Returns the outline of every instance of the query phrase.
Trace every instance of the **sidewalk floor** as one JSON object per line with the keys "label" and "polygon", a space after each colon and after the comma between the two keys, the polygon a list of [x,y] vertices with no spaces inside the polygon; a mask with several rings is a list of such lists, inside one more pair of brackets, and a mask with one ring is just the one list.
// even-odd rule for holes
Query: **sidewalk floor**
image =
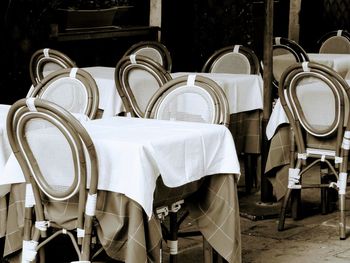
{"label": "sidewalk floor", "polygon": [[[250,216],[245,211],[247,207],[256,206],[260,198],[260,192],[256,192],[248,195],[244,193],[244,178],[241,178],[238,189],[241,212],[240,222],[241,226],[242,254],[242,263],[299,263],[303,262],[312,263],[319,263],[323,262],[340,263],[350,262],[350,213],[348,214],[347,223],[347,228],[348,236],[346,240],[339,240],[338,219],[338,214],[337,210],[331,213],[324,215],[320,214],[319,205],[320,195],[318,189],[309,190],[303,190],[303,207],[308,210],[308,215],[301,219],[296,221],[291,218],[286,219],[284,231],[277,231],[279,204],[273,204],[271,209],[276,212],[274,216],[270,216],[263,220],[251,220],[255,218]],[[202,241],[200,237],[179,239],[179,249],[178,262],[184,263],[197,262],[203,262],[202,250]],[[164,257],[164,262],[168,262],[168,256],[165,250]]]}

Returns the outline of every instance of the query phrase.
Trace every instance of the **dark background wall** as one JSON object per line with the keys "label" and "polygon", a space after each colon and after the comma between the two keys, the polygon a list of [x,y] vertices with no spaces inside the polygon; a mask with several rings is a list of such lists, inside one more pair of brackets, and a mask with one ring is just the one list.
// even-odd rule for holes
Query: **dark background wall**
{"label": "dark background wall", "polygon": [[[264,22],[264,1],[240,0],[179,0],[175,1],[163,1],[163,29],[162,33],[165,44],[171,49],[174,54],[174,71],[184,70],[199,71],[203,65],[206,59],[216,50],[227,45],[241,44],[250,47],[258,54],[259,58],[262,58]],[[275,1],[275,15],[279,22],[275,24],[275,30],[279,35],[283,32],[287,32],[288,24],[289,0]]]}
{"label": "dark background wall", "polygon": [[300,22],[300,44],[309,52],[317,52],[319,48],[319,44],[317,42],[324,33],[331,31],[341,29],[350,30],[350,0],[303,0],[301,5]]}
{"label": "dark background wall", "polygon": [[[30,85],[28,65],[31,54],[37,49],[47,47],[58,48],[74,59],[80,67],[97,65],[108,66],[114,66],[128,46],[142,39],[138,38],[106,39],[59,43],[49,37],[51,30],[50,24],[56,22],[55,10],[62,1],[68,1],[72,3],[104,3],[108,0],[1,0],[0,5],[0,12],[1,18],[0,31],[2,35],[0,39],[2,54],[0,66],[6,70],[1,71],[0,87],[3,92],[0,96],[0,102],[9,104],[26,95]],[[251,47],[262,60],[264,21],[264,0],[167,0],[163,2],[162,33],[162,41],[168,48],[172,54],[174,71],[199,71],[207,58],[217,49],[226,45],[239,44]],[[340,28],[349,29],[349,16],[350,0],[303,0],[302,5],[302,11],[300,15],[300,43],[309,51],[313,51],[318,38],[327,31]],[[288,28],[289,0],[275,0],[274,25],[274,35],[288,37]],[[114,2],[123,3],[130,1],[138,7],[139,13],[131,13],[128,21],[133,21],[144,17],[143,23],[148,21],[148,8],[149,0],[113,0]]]}

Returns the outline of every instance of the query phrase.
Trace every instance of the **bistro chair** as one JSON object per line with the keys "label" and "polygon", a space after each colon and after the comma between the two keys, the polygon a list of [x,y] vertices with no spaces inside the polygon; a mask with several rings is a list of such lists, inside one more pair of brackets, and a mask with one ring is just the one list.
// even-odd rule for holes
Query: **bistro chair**
{"label": "bistro chair", "polygon": [[[147,107],[145,118],[150,118],[162,120],[200,122],[215,124],[221,124],[228,127],[230,119],[229,108],[227,99],[222,89],[212,80],[206,77],[193,74],[177,77],[163,85],[152,97]],[[179,228],[181,224],[188,215],[188,211],[184,212],[178,220],[178,214],[181,208],[186,203],[185,196],[169,204],[163,205],[154,209],[161,220],[162,226],[165,233],[165,238],[170,249],[170,262],[176,262],[177,252],[178,237],[183,236],[200,235],[199,231],[179,232]],[[169,227],[167,228],[164,223],[164,217],[169,215]],[[208,246],[207,241],[204,240],[204,246]]]}
{"label": "bistro chair", "polygon": [[[40,250],[40,262],[45,262],[44,246],[63,234],[70,239],[77,255],[76,262],[90,262],[91,247],[94,224],[97,194],[98,172],[97,157],[93,142],[85,129],[75,117],[63,108],[52,102],[38,98],[27,98],[15,102],[10,109],[7,119],[7,133],[12,150],[22,170],[26,182],[24,227],[22,249],[22,262],[34,262]],[[85,189],[88,184],[89,189]]]}
{"label": "bistro chair", "polygon": [[[301,190],[309,188],[321,188],[321,195],[322,211],[327,212],[327,200],[330,188],[336,189],[339,196],[339,221],[340,239],[345,239],[346,224],[345,215],[345,196],[347,184],[347,175],[348,153],[350,146],[349,104],[350,88],[342,77],[330,68],[317,63],[303,62],[289,67],[283,74],[280,81],[279,92],[281,103],[290,123],[291,141],[290,166],[288,177],[288,188],[284,197],[279,220],[278,229],[283,231],[288,204],[291,199],[292,214],[293,218],[299,218],[300,209]],[[315,167],[320,168],[319,181],[315,183],[307,180],[313,174],[309,172]]]}
{"label": "bistro chair", "polygon": [[26,97],[37,97],[54,102],[77,116],[82,118],[86,115],[89,119],[93,119],[97,116],[99,101],[99,94],[97,84],[91,75],[85,70],[78,68],[68,68],[55,71],[51,73],[43,79],[36,86],[32,86]]}
{"label": "bistro chair", "polygon": [[320,47],[319,52],[320,53],[324,53],[345,54],[350,54],[350,34],[348,31],[344,30],[334,30],[336,31],[331,31],[323,35],[317,42]]}
{"label": "bistro chair", "polygon": [[71,68],[76,67],[76,63],[64,53],[60,51],[54,49],[44,48],[45,49],[40,49],[33,53],[31,57],[29,65],[29,69],[31,81],[34,86],[38,84],[47,74],[56,70],[64,68]]}
{"label": "bistro chair", "polygon": [[240,45],[234,45],[222,48],[214,52],[207,60],[202,68],[201,72],[218,73],[246,74],[260,74],[260,69],[259,60],[254,51],[247,47]]}
{"label": "bistro chair", "polygon": [[172,79],[169,72],[164,69],[160,64],[147,57],[140,55],[131,55],[129,56],[125,56],[117,63],[115,71],[115,80],[118,93],[122,100],[124,106],[127,113],[134,117],[144,117],[147,104],[154,93],[163,85],[167,82]]}
{"label": "bistro chair", "polygon": [[290,39],[281,37],[274,37],[273,40],[273,85],[276,89],[275,96],[276,98],[280,78],[283,72],[292,64],[300,62],[309,61],[309,58],[305,50],[296,42]]}
{"label": "bistro chair", "polygon": [[[220,49],[214,52],[209,58],[204,65],[201,71],[211,73],[218,73],[241,74],[260,74],[260,69],[259,60],[253,50],[247,47],[239,45],[232,45]],[[253,181],[257,182],[256,175],[256,171],[255,166],[258,164],[256,156],[249,154],[244,154],[245,172],[245,184],[246,192],[249,193],[253,185]],[[235,119],[243,117],[241,113],[233,116],[233,124]],[[231,132],[235,133],[237,127],[231,127]],[[256,113],[259,115],[261,113]]]}
{"label": "bistro chair", "polygon": [[124,54],[124,56],[129,56],[133,54],[146,56],[147,57],[152,59],[157,62],[161,65],[169,72],[171,72],[172,68],[172,60],[170,52],[165,45],[157,41],[142,41],[137,43],[136,43],[129,48]]}

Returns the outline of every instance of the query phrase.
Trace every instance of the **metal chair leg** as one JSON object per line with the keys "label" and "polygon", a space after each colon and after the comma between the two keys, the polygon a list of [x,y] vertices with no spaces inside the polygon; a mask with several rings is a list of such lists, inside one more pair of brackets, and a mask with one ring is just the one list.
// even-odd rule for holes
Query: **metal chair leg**
{"label": "metal chair leg", "polygon": [[299,189],[293,189],[292,193],[291,194],[291,204],[292,218],[295,220],[297,220],[301,218],[301,190]]}
{"label": "metal chair leg", "polygon": [[339,214],[340,218],[339,223],[340,239],[343,240],[346,238],[346,223],[345,206],[345,194],[339,194]]}
{"label": "metal chair leg", "polygon": [[169,237],[167,241],[170,253],[170,263],[177,263],[178,245],[178,227],[177,216],[177,212],[170,212],[169,215],[169,224],[170,222],[169,229]]}
{"label": "metal chair leg", "polygon": [[278,231],[280,231],[284,230],[284,227],[286,212],[289,200],[291,195],[292,189],[288,189],[284,197],[283,203],[281,207],[281,210],[279,220],[278,227]]}

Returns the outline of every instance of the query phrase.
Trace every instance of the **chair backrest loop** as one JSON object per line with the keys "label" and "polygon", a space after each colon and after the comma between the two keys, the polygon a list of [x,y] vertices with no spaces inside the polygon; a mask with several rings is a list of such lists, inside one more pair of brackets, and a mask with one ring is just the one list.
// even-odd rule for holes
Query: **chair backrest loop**
{"label": "chair backrest loop", "polygon": [[124,54],[124,56],[129,56],[132,54],[140,55],[148,57],[157,62],[161,65],[169,72],[171,72],[172,68],[172,60],[170,52],[164,44],[157,41],[141,41],[132,45]]}
{"label": "chair backrest loop", "polygon": [[214,81],[206,77],[193,74],[191,74],[175,78],[162,86],[152,97],[147,107],[145,117],[150,118],[185,121],[202,122],[217,124],[222,124],[228,126],[230,118],[227,99],[221,87]]}
{"label": "chair backrest loop", "polygon": [[31,81],[34,86],[41,82],[43,78],[53,71],[63,68],[69,68],[76,67],[76,63],[72,59],[62,52],[54,49],[44,48],[45,49],[40,49],[33,53],[30,60],[29,65],[29,69]]}
{"label": "chair backrest loop", "polygon": [[242,45],[230,45],[217,50],[208,58],[201,70],[201,72],[223,73],[242,74],[260,74],[260,69],[259,60],[253,50],[249,48]]}
{"label": "chair backrest loop", "polygon": [[93,77],[86,71],[82,69],[74,67],[75,68],[70,68],[60,69],[51,73],[41,80],[42,81],[29,90],[27,97],[37,97],[54,102],[72,113],[87,115],[90,119],[94,119],[97,113],[99,104],[99,93],[97,85]]}
{"label": "chair backrest loop", "polygon": [[168,81],[171,80],[171,74],[158,63],[147,57],[133,54],[129,56],[125,56],[121,59],[118,62],[115,69],[115,82],[118,93],[121,98],[126,111],[126,112],[131,114],[131,116],[144,117],[145,110],[149,100],[154,93],[163,85]]}

